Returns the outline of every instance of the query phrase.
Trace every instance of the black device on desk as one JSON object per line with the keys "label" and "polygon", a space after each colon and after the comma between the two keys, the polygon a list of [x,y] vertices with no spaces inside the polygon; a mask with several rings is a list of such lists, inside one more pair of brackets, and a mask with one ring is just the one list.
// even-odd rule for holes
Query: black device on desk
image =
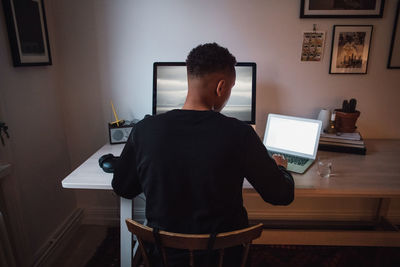
{"label": "black device on desk", "polygon": [[119,144],[126,143],[134,125],[134,123],[132,122],[120,120],[118,124],[114,122],[115,123],[110,123],[108,124],[109,128],[109,138],[110,144]]}
{"label": "black device on desk", "polygon": [[120,157],[116,157],[112,154],[107,154],[100,157],[99,161],[99,165],[103,170],[104,172],[109,173],[113,173],[115,169],[116,163],[119,158]]}

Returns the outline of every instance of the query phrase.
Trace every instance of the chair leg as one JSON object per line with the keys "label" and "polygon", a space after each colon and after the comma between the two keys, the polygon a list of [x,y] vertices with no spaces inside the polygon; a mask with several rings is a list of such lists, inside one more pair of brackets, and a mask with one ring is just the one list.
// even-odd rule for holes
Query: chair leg
{"label": "chair leg", "polygon": [[137,239],[136,237],[136,239],[132,254],[132,266],[139,266],[140,261],[142,258],[142,253],[140,248],[139,247],[139,243]]}
{"label": "chair leg", "polygon": [[241,267],[245,267],[248,255],[249,249],[251,243],[247,243],[246,245],[245,243],[243,254],[242,260]]}
{"label": "chair leg", "polygon": [[193,250],[190,250],[190,267],[194,267],[194,254]]}
{"label": "chair leg", "polygon": [[220,249],[219,256],[219,265],[217,266],[222,267],[223,265],[224,253],[224,249]]}
{"label": "chair leg", "polygon": [[143,258],[142,252],[141,251],[137,253],[132,257],[132,266],[135,267],[140,266],[140,264]]}
{"label": "chair leg", "polygon": [[165,267],[169,266],[168,265],[167,257],[166,252],[164,247],[161,247],[162,258],[164,266]]}
{"label": "chair leg", "polygon": [[143,256],[144,262],[146,267],[151,267],[150,263],[149,258],[146,251],[143,243],[141,239],[138,238],[139,246],[141,250]]}

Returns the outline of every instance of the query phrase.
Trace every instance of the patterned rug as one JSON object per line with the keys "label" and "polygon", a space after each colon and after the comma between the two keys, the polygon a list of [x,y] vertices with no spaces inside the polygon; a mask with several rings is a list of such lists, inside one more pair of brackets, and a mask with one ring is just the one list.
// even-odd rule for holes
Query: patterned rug
{"label": "patterned rug", "polygon": [[[336,266],[345,267],[400,267],[400,248],[380,247],[321,246],[264,245],[252,245],[249,256],[248,267],[322,267],[332,267]],[[120,267],[120,262],[119,255],[120,251],[119,234],[119,228],[109,228],[105,239],[98,247],[96,252],[85,267]]]}

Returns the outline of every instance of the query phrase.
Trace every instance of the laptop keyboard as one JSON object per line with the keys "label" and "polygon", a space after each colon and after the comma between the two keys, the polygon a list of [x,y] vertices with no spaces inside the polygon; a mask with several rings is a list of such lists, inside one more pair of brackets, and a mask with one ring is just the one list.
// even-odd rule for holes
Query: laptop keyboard
{"label": "laptop keyboard", "polygon": [[[296,165],[303,166],[307,163],[308,159],[295,156],[282,153],[278,153],[284,156],[288,161],[288,163],[294,164]],[[269,152],[270,156],[277,153]]]}

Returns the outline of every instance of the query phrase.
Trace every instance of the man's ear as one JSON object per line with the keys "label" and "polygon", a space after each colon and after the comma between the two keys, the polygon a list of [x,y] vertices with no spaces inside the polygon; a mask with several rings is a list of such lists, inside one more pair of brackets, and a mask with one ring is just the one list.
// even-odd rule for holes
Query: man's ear
{"label": "man's ear", "polygon": [[225,92],[225,84],[226,84],[225,80],[220,80],[217,85],[216,90],[215,92],[217,96],[222,96]]}

